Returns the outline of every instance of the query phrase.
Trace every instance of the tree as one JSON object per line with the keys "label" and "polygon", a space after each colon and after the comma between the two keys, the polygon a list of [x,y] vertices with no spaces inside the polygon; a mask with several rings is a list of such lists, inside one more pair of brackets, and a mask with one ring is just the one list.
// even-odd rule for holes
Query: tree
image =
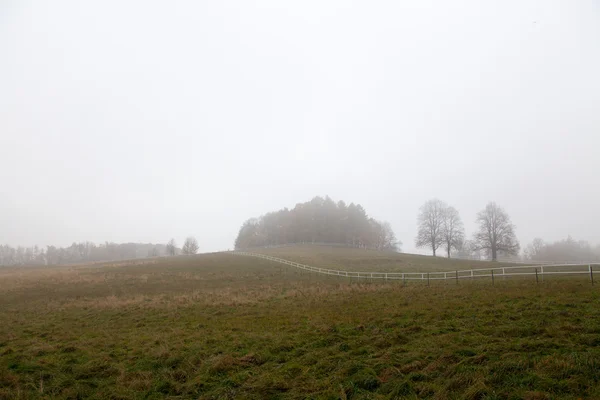
{"label": "tree", "polygon": [[479,225],[479,231],[475,233],[474,237],[475,249],[486,250],[491,257],[492,261],[496,261],[499,252],[511,255],[515,255],[519,252],[520,246],[515,234],[515,227],[511,222],[510,218],[504,210],[494,202],[487,203],[486,208],[477,214],[477,222]]}
{"label": "tree", "polygon": [[465,238],[457,248],[451,253],[453,257],[461,259],[480,259],[478,252],[473,249],[474,247],[472,241]]}
{"label": "tree", "polygon": [[191,237],[187,237],[182,248],[182,253],[185,255],[191,255],[196,254],[199,248],[197,240],[194,237],[190,236]]}
{"label": "tree", "polygon": [[526,260],[538,260],[540,257],[545,247],[544,241],[540,238],[536,238],[524,249],[524,256]]}
{"label": "tree", "polygon": [[390,222],[379,222],[374,219],[370,219],[370,223],[372,224],[372,237],[370,240],[374,245],[374,247],[379,250],[383,250],[400,251],[400,246],[403,244],[399,241],[398,241],[392,228]]}
{"label": "tree", "polygon": [[452,249],[460,249],[464,240],[464,228],[458,212],[454,207],[449,206],[443,210],[442,231],[441,230],[442,239],[446,248],[448,258],[450,258]]}
{"label": "tree", "polygon": [[153,248],[148,249],[147,256],[150,257],[156,257],[160,256],[160,252],[157,246],[151,247]]}
{"label": "tree", "polygon": [[443,242],[442,230],[445,210],[447,207],[445,203],[437,199],[431,199],[421,206],[418,218],[418,233],[415,241],[416,247],[431,247],[434,256],[436,256],[436,251]]}
{"label": "tree", "polygon": [[166,248],[166,254],[170,256],[174,256],[176,253],[176,244],[174,239],[172,239],[167,243]]}
{"label": "tree", "polygon": [[240,229],[234,245],[235,249],[243,249],[252,247],[257,246],[259,235],[260,228],[259,221],[255,218],[251,218],[244,222],[244,223]]}

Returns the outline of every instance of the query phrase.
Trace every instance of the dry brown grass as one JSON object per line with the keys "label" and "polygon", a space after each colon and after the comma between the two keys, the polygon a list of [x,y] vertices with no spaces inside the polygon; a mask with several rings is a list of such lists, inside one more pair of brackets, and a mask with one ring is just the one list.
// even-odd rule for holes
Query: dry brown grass
{"label": "dry brown grass", "polygon": [[[74,308],[113,309],[122,307],[163,308],[174,308],[199,304],[232,306],[258,303],[273,298],[302,298],[319,299],[335,294],[370,292],[388,288],[399,283],[373,282],[363,282],[316,275],[263,260],[259,261],[225,254],[219,254],[201,258],[177,258],[158,264],[155,259],[152,263],[122,263],[122,267],[115,264],[48,267],[42,268],[10,268],[0,271],[0,296],[27,299],[29,303],[38,308],[43,301],[43,307],[48,310]],[[223,259],[236,266],[235,270],[215,268]],[[190,269],[188,265],[193,265],[198,259],[203,261],[196,269]],[[165,262],[172,262],[176,268],[165,268]],[[50,293],[49,297],[35,296],[35,293]],[[246,269],[245,264],[254,266]]]}
{"label": "dry brown grass", "polygon": [[[296,284],[282,285],[260,285],[251,288],[229,287],[214,289],[193,290],[187,293],[168,295],[159,294],[145,295],[111,295],[103,297],[80,297],[73,299],[52,300],[46,303],[45,307],[49,310],[65,310],[70,308],[101,309],[114,309],[126,307],[147,308],[176,309],[181,307],[201,305],[214,306],[235,306],[260,303],[273,298],[284,299],[303,298],[315,301],[334,295],[349,295],[387,290],[398,285],[397,283],[364,283],[346,282],[334,285],[317,282],[309,286],[304,283],[300,282]],[[412,286],[408,291],[415,291],[420,289]]]}

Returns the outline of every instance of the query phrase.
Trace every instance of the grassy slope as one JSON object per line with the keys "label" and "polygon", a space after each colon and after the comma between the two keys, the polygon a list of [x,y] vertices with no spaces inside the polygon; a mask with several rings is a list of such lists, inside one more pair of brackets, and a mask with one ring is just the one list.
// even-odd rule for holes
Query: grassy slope
{"label": "grassy slope", "polygon": [[108,398],[374,398],[491,399],[600,398],[600,295],[585,279],[545,282],[535,286],[530,279],[499,282],[493,287],[489,282],[468,282],[427,287],[422,284],[361,283],[304,273],[259,259],[220,254],[163,260],[151,265],[111,267],[0,270],[0,398],[68,398],[85,397]]}
{"label": "grassy slope", "polygon": [[495,267],[510,266],[514,264],[502,263],[492,263],[484,261],[476,261],[449,259],[442,257],[436,257],[370,250],[336,247],[300,245],[277,248],[256,249],[252,252],[283,258],[313,266],[352,271],[379,272],[430,272],[464,270]]}

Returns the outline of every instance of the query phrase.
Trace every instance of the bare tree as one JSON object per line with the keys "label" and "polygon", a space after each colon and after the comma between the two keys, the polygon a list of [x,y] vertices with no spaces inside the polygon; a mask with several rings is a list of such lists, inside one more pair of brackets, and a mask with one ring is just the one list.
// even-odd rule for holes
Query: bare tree
{"label": "bare tree", "polygon": [[197,240],[193,237],[191,236],[187,238],[186,239],[182,248],[182,253],[185,255],[191,255],[196,254],[199,248],[199,246]]}
{"label": "bare tree", "polygon": [[166,248],[166,254],[170,256],[174,256],[176,253],[176,244],[174,239],[172,239],[167,243]]}
{"label": "bare tree", "polygon": [[447,253],[447,257],[450,258],[452,249],[461,249],[465,236],[463,223],[457,210],[453,207],[449,206],[443,210],[443,219],[441,228],[442,228],[441,234]]}
{"label": "bare tree", "polygon": [[524,253],[524,258],[527,260],[537,260],[540,256],[545,246],[545,245],[544,241],[540,238],[536,238],[525,248]]}
{"label": "bare tree", "polygon": [[415,241],[416,247],[431,247],[434,257],[438,247],[443,244],[442,228],[444,217],[444,211],[447,207],[445,203],[437,199],[431,199],[421,206],[418,218],[418,233]]}
{"label": "bare tree", "polygon": [[453,257],[461,259],[480,259],[476,251],[473,250],[474,246],[471,240],[465,238],[460,244],[452,253]]}
{"label": "bare tree", "polygon": [[498,252],[514,255],[519,252],[520,246],[515,234],[515,227],[511,222],[510,218],[504,210],[494,202],[490,202],[484,210],[480,211],[477,215],[477,222],[479,225],[479,231],[474,234],[474,241],[476,249],[485,250],[491,255],[492,261],[496,261]]}
{"label": "bare tree", "polygon": [[399,251],[402,244],[402,242],[397,239],[395,234],[389,222],[382,222],[371,219],[368,221],[372,224],[373,236],[373,240],[371,241],[376,249],[381,250],[386,250]]}

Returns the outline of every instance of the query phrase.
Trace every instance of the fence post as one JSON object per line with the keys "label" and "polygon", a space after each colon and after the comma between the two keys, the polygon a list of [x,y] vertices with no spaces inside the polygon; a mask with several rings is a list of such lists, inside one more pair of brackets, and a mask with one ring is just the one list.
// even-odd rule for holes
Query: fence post
{"label": "fence post", "polygon": [[544,267],[542,264],[540,267],[541,273],[541,277],[543,283],[544,280]]}
{"label": "fence post", "polygon": [[590,276],[591,280],[591,284],[594,285],[593,273],[593,269],[590,263],[589,268]]}
{"label": "fence post", "polygon": [[458,278],[459,280],[458,272],[457,270],[456,273],[456,284],[458,284]]}
{"label": "fence post", "polygon": [[494,271],[493,268],[491,271],[492,283],[494,286],[495,281],[494,280]]}
{"label": "fence post", "polygon": [[402,273],[402,278],[404,287],[406,284],[405,273]]}
{"label": "fence post", "polygon": [[429,275],[429,271],[427,274],[427,286],[431,285],[430,284]]}
{"label": "fence post", "polygon": [[535,270],[536,282],[536,284],[539,283],[538,276],[538,270],[536,266]]}

